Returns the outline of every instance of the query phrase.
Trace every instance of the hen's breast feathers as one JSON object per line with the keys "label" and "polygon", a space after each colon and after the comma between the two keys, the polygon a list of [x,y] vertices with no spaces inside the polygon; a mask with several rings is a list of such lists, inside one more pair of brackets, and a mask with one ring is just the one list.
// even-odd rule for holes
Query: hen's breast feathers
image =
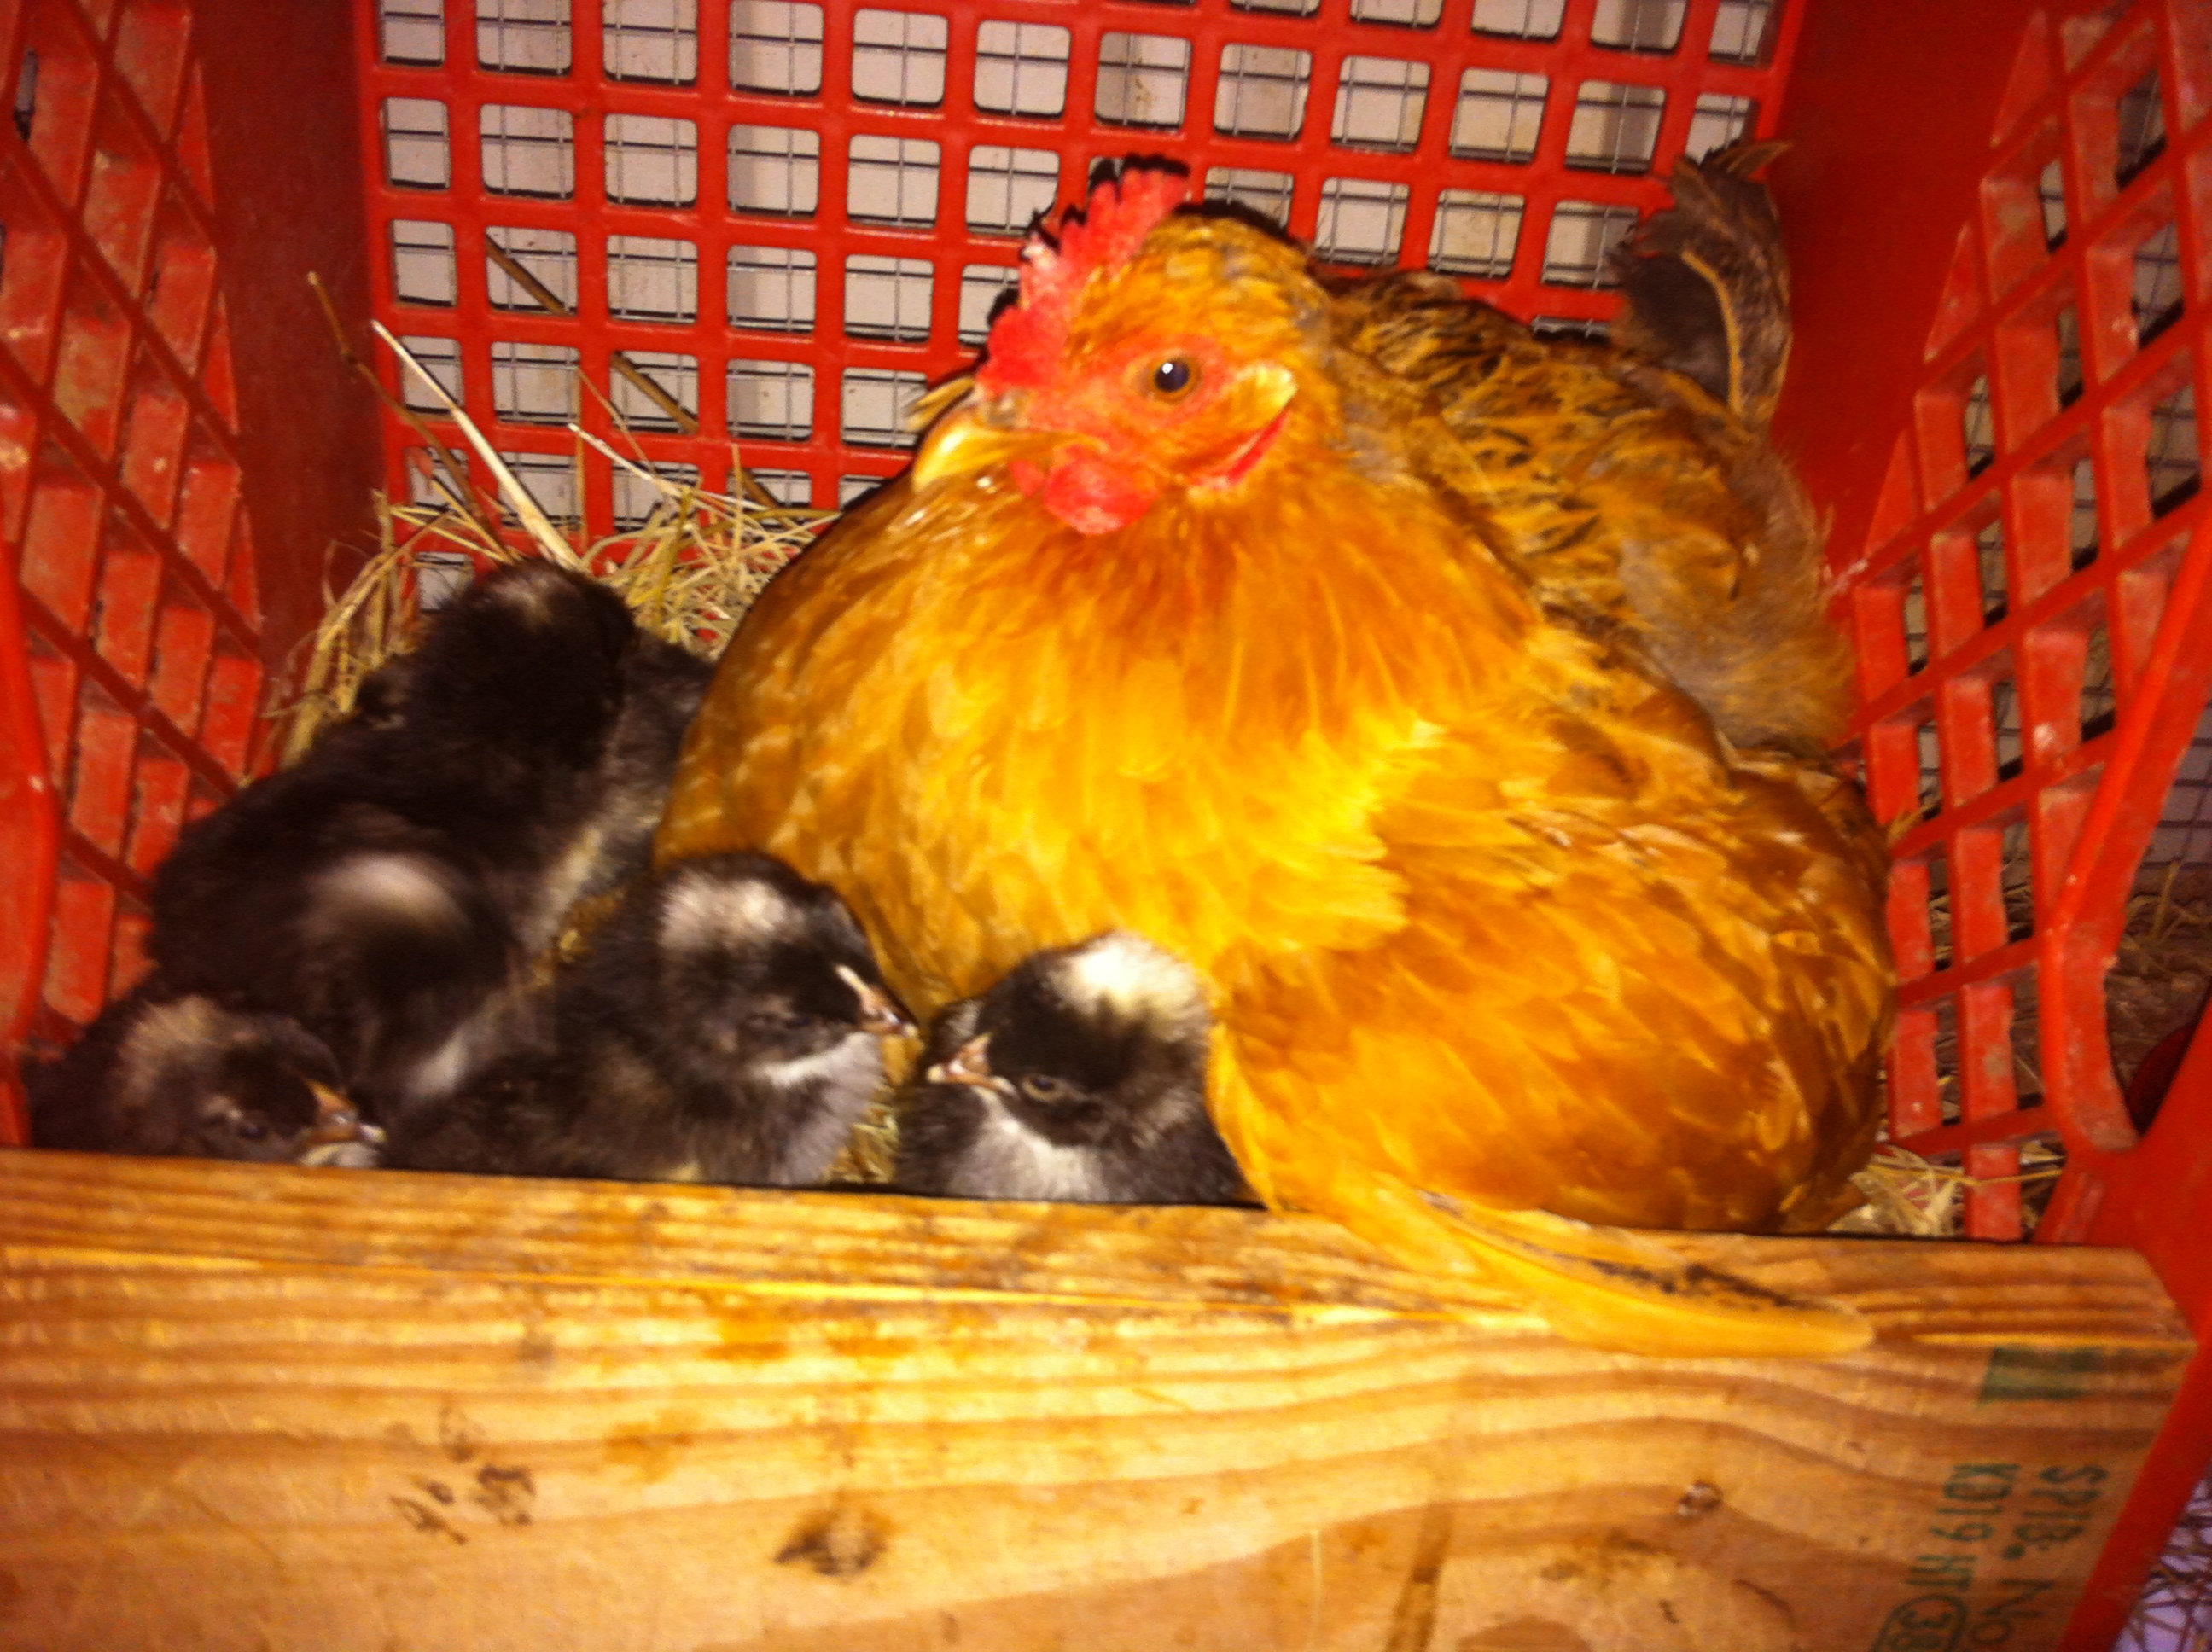
{"label": "hen's breast feathers", "polygon": [[[1218,513],[1167,501],[1122,534],[1089,538],[1054,525],[1002,487],[916,500],[896,486],[781,579],[740,633],[695,733],[660,847],[663,858],[758,846],[847,893],[908,1002],[928,1006],[974,993],[1030,951],[1126,926],[1190,959],[1209,979],[1223,1027],[1215,1097],[1224,1133],[1269,1202],[1335,1207],[1308,1179],[1340,1163],[1401,1164],[1425,1187],[1619,1223],[1757,1227],[1776,1220],[1791,1188],[1832,1186],[1853,1165],[1887,965],[1860,843],[1820,815],[1795,781],[1732,768],[1692,707],[1595,641],[1541,622],[1517,582],[1419,489],[1334,466]],[[1453,1098],[1451,1105],[1346,1107],[1349,1096]],[[1239,1075],[1269,1072],[1264,1106]]]}

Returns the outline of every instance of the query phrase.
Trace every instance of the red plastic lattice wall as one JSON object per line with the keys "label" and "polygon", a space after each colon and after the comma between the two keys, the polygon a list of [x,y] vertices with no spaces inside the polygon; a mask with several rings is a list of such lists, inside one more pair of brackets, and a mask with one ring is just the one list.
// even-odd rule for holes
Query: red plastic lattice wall
{"label": "red plastic lattice wall", "polygon": [[[2204,340],[2203,251],[2202,64],[2189,49],[2203,14],[2142,6],[2118,27],[2103,15],[2034,30],[2017,65],[1978,217],[1963,233],[1928,348],[1929,374],[1896,448],[1866,553],[1850,574],[1871,793],[1885,816],[1928,815],[1899,844],[1892,920],[1907,984],[1891,1090],[1894,1131],[1923,1151],[1963,1151],[1979,1175],[2016,1173],[2016,1141],[2042,1131],[2065,1137],[2073,1169],[2044,1227],[2048,1237],[2082,1237],[2096,1198],[2094,1157],[2134,1145],[2103,1036],[2101,980],[2117,938],[2122,898],[2149,845],[2177,762],[2203,714],[2212,657],[2188,643],[2198,628],[2197,377]],[[1969,1197],[1972,1231],[1995,1239],[2020,1234],[2018,1186],[1999,1184]],[[2039,1040],[2015,1062],[2013,1029],[2033,991]],[[2002,1052],[2003,1061],[1949,1058],[1951,1049]]]}
{"label": "red plastic lattice wall", "polygon": [[0,533],[20,557],[20,589],[9,589],[4,668],[9,775],[0,798],[15,920],[0,931],[0,996],[12,1045],[42,1013],[56,1026],[81,1023],[138,969],[145,882],[188,814],[212,805],[245,773],[261,687],[255,560],[239,504],[241,471],[223,306],[218,295],[204,109],[181,7],[143,5],[116,10],[45,3],[2,13],[13,119],[0,129]]}
{"label": "red plastic lattice wall", "polygon": [[[2212,9],[2177,2],[2033,21],[2011,73],[1976,212],[1960,231],[1906,429],[1898,434],[1863,551],[1846,573],[1864,703],[1860,720],[1872,799],[1884,818],[1923,815],[1899,842],[1889,915],[1905,984],[1890,1078],[1893,1135],[1918,1152],[1963,1156],[1970,1235],[2001,1240],[2021,1234],[2021,1142],[2056,1136],[2066,1168],[2035,1237],[2131,1244],[2147,1252],[2201,1333],[2212,1328],[2212,1255],[2203,1243],[2203,1200],[2212,1188],[2212,1049],[2197,1048],[2146,1139],[2130,1121],[2108,1045],[2105,987],[2132,893],[2185,859],[2199,861],[2212,654],[2212,544],[2201,486],[2212,252]],[[2212,1382],[2200,1368],[2144,1479],[2117,1549],[2163,1534],[2212,1451]],[[2134,1580],[2109,1563],[2076,1627],[2109,1637]]]}
{"label": "red plastic lattice wall", "polygon": [[[726,485],[732,440],[787,501],[832,505],[903,464],[905,407],[923,386],[969,360],[1034,213],[1078,194],[1092,164],[1136,152],[1177,158],[1208,194],[1243,200],[1344,264],[1435,264],[1517,313],[1580,326],[1609,316],[1603,252],[1656,204],[1675,155],[1774,127],[1795,22],[1767,0],[1281,0],[1068,6],[1060,0],[900,0],[900,9],[770,0],[579,0],[573,5],[362,0],[360,39],[377,315],[431,360],[552,514],[599,533],[643,511],[601,454],[579,449],[565,422],[610,437],[620,412],[650,461]],[[386,439],[394,492],[420,489],[421,456],[396,418]],[[658,402],[612,370],[614,351],[663,388]],[[579,379],[614,391],[615,409],[578,390]]]}

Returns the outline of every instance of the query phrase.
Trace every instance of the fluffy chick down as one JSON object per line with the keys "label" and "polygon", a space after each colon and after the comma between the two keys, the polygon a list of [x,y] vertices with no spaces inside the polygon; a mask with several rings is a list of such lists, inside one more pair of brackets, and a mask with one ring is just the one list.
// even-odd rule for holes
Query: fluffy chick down
{"label": "fluffy chick down", "polygon": [[506,1056],[455,1097],[396,1127],[386,1162],[398,1168],[778,1186],[807,1186],[821,1181],[884,1078],[882,1041],[911,1030],[904,1012],[883,981],[869,943],[838,896],[763,855],[732,853],[678,864],[635,885],[594,935],[589,951],[564,968],[554,984],[550,1036],[542,1046]]}
{"label": "fluffy chick down", "polygon": [[1073,946],[1035,953],[982,995],[952,1006],[935,1026],[924,1061],[924,1076],[902,1107],[896,1182],[907,1191],[968,1197],[1111,1203],[1229,1203],[1249,1199],[1241,1175],[1206,1112],[1206,1078],[1211,1023],[1200,981],[1189,966],[1138,935],[1115,930]]}
{"label": "fluffy chick down", "polygon": [[109,1007],[71,1049],[54,1062],[27,1067],[34,1143],[45,1148],[275,1163],[374,1166],[380,1134],[343,1095],[337,1064],[325,1045],[285,1017],[232,1009],[204,994],[173,993],[156,980]]}

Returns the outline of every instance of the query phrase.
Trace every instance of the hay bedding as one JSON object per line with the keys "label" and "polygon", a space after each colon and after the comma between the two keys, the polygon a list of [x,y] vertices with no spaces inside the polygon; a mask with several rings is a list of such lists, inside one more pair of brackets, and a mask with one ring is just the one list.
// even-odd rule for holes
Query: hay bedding
{"label": "hay bedding", "polygon": [[[305,751],[323,728],[350,714],[363,679],[410,644],[421,616],[423,554],[447,550],[491,563],[514,562],[531,555],[588,573],[623,597],[641,629],[709,659],[716,659],[757,594],[836,514],[781,505],[750,477],[732,448],[736,491],[726,495],[674,483],[655,472],[641,452],[633,457],[571,425],[574,436],[655,489],[657,501],[642,525],[580,546],[546,517],[463,410],[424,373],[494,481],[496,503],[468,486],[469,465],[397,398],[385,398],[422,437],[431,460],[422,477],[428,501],[401,503],[377,496],[378,548],[343,592],[328,595],[323,621],[296,656],[273,716],[278,762],[289,765]],[[508,524],[519,524],[531,545],[526,552],[509,543]],[[422,372],[402,345],[385,336],[413,371]]]}

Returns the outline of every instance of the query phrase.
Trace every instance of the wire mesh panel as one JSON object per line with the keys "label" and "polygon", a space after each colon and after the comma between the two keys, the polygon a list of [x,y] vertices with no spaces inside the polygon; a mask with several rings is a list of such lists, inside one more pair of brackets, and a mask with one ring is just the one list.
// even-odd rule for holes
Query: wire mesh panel
{"label": "wire mesh panel", "polygon": [[[0,432],[13,461],[0,469],[0,538],[20,555],[21,580],[0,601],[4,652],[0,722],[11,768],[51,775],[61,804],[11,784],[0,797],[0,854],[10,888],[9,910],[0,924],[0,1010],[12,1042],[27,1031],[60,1035],[141,973],[148,878],[187,820],[216,804],[246,771],[262,681],[254,555],[243,509],[226,320],[216,286],[204,108],[184,12],[167,3],[92,7],[46,0],[0,10],[0,65],[14,119],[0,124]],[[395,197],[435,186],[426,109],[394,121]],[[404,13],[394,16],[394,50],[420,49]],[[0,1117],[0,1139],[19,1139],[20,1121]]]}
{"label": "wire mesh panel", "polygon": [[[1605,0],[1570,13],[1563,0],[1112,0],[1074,15],[1059,0],[864,5],[785,0],[359,0],[378,314],[400,335],[439,338],[470,413],[509,449],[559,456],[589,532],[607,531],[623,513],[611,464],[544,418],[511,352],[521,345],[571,349],[583,382],[609,385],[618,352],[695,361],[696,412],[627,422],[586,394],[576,410],[583,428],[726,487],[733,437],[747,465],[805,482],[820,504],[893,472],[903,456],[876,416],[912,398],[884,387],[943,377],[980,345],[1024,234],[1044,211],[1079,197],[1096,162],[1131,154],[1166,155],[1191,167],[1193,191],[1267,216],[1346,268],[1425,264],[1552,329],[1601,327],[1613,312],[1605,254],[1664,194],[1674,158],[1773,126],[1796,21],[1764,0]],[[417,440],[394,428],[386,448],[395,472]]]}

